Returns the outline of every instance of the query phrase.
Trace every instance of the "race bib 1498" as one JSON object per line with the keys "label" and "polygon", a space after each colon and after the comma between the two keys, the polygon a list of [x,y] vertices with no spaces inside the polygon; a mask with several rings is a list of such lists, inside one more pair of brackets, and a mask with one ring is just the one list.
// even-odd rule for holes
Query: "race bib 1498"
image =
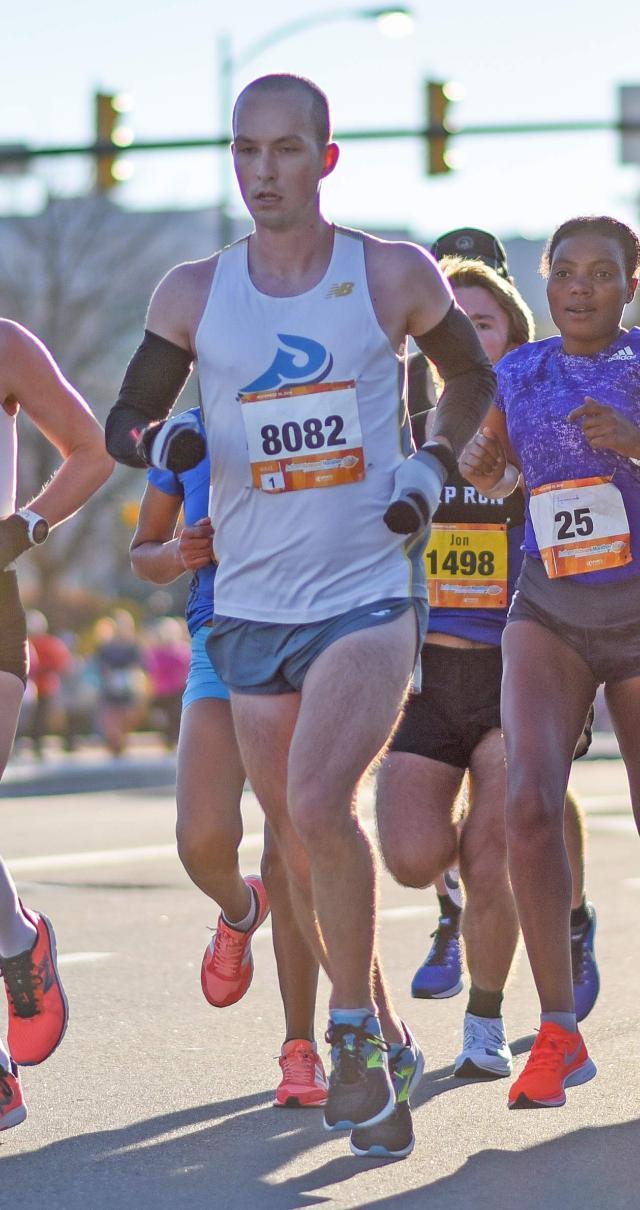
{"label": "race bib 1498", "polygon": [[475,609],[504,609],[508,602],[508,557],[507,526],[500,524],[454,524],[434,523],[425,558],[428,580],[429,604],[433,607]]}

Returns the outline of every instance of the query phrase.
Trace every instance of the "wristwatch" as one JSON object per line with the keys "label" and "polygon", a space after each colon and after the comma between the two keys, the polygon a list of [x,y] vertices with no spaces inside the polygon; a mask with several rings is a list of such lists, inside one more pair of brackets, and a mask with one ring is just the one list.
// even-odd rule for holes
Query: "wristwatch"
{"label": "wristwatch", "polygon": [[28,508],[24,508],[17,511],[16,515],[20,517],[27,525],[27,534],[30,545],[40,545],[45,542],[48,536],[50,528],[49,523],[41,516]]}

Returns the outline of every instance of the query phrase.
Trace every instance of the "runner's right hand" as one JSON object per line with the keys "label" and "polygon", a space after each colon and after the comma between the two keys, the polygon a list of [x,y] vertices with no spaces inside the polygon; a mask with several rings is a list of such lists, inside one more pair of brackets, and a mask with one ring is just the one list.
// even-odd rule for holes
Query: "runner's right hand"
{"label": "runner's right hand", "polygon": [[186,570],[196,571],[210,564],[213,559],[213,528],[210,518],[206,517],[191,525],[185,525],[178,539],[178,550],[180,558]]}
{"label": "runner's right hand", "polygon": [[507,461],[501,442],[489,428],[485,427],[479,430],[463,450],[458,462],[461,475],[481,491],[485,488],[489,489],[503,477],[506,471]]}
{"label": "runner's right hand", "polygon": [[146,465],[180,474],[192,469],[206,456],[206,444],[197,418],[186,411],[163,422],[155,422],[149,425],[141,432],[137,442],[137,449]]}

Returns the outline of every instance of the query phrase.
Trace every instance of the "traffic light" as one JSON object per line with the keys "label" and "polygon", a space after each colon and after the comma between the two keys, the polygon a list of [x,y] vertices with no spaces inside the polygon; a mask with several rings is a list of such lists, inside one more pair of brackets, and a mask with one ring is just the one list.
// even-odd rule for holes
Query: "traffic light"
{"label": "traffic light", "polygon": [[627,124],[627,129],[623,129],[621,141],[621,162],[627,164],[640,164],[640,83],[631,85],[620,85],[619,90],[619,109],[621,123]]}
{"label": "traffic light", "polygon": [[425,89],[426,126],[428,131],[426,145],[426,170],[429,175],[437,175],[447,173],[453,168],[449,160],[447,145],[450,129],[448,122],[448,114],[450,103],[458,97],[457,87],[449,83],[427,81]]}
{"label": "traffic light", "polygon": [[122,115],[128,111],[131,106],[129,98],[122,94],[108,94],[99,92],[94,95],[95,112],[95,141],[99,144],[112,144],[114,154],[95,155],[95,188],[97,193],[108,192],[123,181],[128,179],[131,174],[129,165],[119,157],[118,151],[130,145],[133,140],[133,134],[129,127],[122,125]]}

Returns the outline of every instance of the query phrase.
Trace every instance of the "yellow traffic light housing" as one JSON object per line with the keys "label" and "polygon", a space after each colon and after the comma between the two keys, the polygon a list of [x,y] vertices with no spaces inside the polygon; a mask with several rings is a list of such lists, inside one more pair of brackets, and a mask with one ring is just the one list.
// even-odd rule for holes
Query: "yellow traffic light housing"
{"label": "yellow traffic light housing", "polygon": [[451,130],[448,121],[449,104],[458,97],[459,93],[456,86],[449,83],[427,81],[425,91],[427,136],[426,149],[426,170],[429,175],[437,175],[450,172],[452,168],[448,153],[448,140]]}
{"label": "yellow traffic light housing", "polygon": [[105,153],[95,156],[95,188],[98,193],[108,192],[130,176],[126,163],[120,159],[118,152],[133,143],[133,134],[129,127],[122,124],[122,116],[131,106],[130,99],[122,94],[109,94],[98,92],[94,96],[95,108],[95,141],[99,144],[110,144],[113,148],[113,154]]}

